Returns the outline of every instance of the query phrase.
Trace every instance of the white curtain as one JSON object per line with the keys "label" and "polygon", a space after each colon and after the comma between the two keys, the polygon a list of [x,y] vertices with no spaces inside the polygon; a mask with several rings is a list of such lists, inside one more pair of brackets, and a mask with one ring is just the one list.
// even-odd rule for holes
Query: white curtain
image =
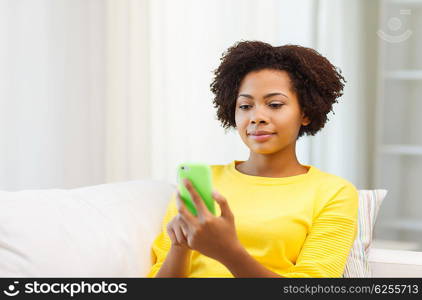
{"label": "white curtain", "polygon": [[152,132],[151,123],[151,109],[152,103],[150,95],[150,65],[149,9],[148,1],[130,0],[106,0],[105,4],[106,16],[106,67],[105,128],[105,182],[122,181],[135,179],[150,178],[152,165],[151,157],[151,136]]}
{"label": "white curtain", "polygon": [[104,182],[104,91],[105,85],[104,70],[105,28],[104,30],[105,12],[103,0],[53,0],[0,0],[0,188],[4,190],[14,190],[38,188],[60,188],[95,184]]}
{"label": "white curtain", "polygon": [[349,180],[361,189],[372,188],[372,173],[373,121],[376,87],[376,50],[377,40],[375,35],[377,27],[377,2],[360,0],[355,1],[337,0],[339,1],[319,0],[316,6],[317,21],[316,28],[315,48],[335,65],[339,67],[347,82],[345,85],[344,94],[334,106],[334,113],[329,114],[330,120],[322,131],[312,138],[310,154],[312,163],[318,166],[325,171],[341,176]]}
{"label": "white curtain", "polygon": [[222,53],[235,42],[241,40],[261,40],[276,45],[291,43],[317,48],[344,71],[347,81],[345,95],[334,108],[336,113],[321,133],[314,137],[304,137],[298,143],[297,151],[300,163],[315,165],[324,170],[347,178],[361,188],[368,184],[367,119],[367,97],[364,88],[360,62],[364,55],[360,35],[365,28],[357,26],[365,14],[359,15],[364,9],[363,0],[354,2],[340,0],[328,5],[328,1],[228,0],[88,0],[0,0],[0,68],[1,154],[0,189],[68,187],[145,178],[164,180],[175,183],[175,170],[178,163],[185,161],[203,161],[214,165],[248,158],[248,150],[235,131],[225,132],[216,119],[209,85]]}

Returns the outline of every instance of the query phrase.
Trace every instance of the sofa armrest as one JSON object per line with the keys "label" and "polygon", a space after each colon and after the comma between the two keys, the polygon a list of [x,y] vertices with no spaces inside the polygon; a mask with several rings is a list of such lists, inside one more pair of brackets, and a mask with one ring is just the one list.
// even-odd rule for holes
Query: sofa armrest
{"label": "sofa armrest", "polygon": [[371,248],[369,252],[369,262],[372,269],[372,277],[422,277],[422,252],[400,250],[396,250],[376,248]]}

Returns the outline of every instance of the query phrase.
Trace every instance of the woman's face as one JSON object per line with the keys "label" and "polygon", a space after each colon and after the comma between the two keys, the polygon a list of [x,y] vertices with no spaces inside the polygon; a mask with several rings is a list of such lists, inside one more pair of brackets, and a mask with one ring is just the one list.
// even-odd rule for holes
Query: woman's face
{"label": "woman's face", "polygon": [[[267,69],[257,71],[253,71],[247,74],[243,79],[240,85],[236,104],[235,117],[236,127],[243,141],[252,152],[263,154],[268,154],[277,152],[283,149],[287,146],[295,142],[301,125],[306,125],[310,123],[308,119],[304,117],[301,111],[297,95],[292,91],[290,79],[288,73],[284,71]],[[257,136],[252,134],[256,131],[269,131],[271,134],[263,136]]]}

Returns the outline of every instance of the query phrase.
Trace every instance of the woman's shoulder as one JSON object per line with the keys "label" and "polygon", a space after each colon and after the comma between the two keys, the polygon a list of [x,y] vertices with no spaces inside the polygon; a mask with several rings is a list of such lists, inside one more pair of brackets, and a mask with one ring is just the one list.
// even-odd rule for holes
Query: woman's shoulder
{"label": "woman's shoulder", "polygon": [[217,175],[221,174],[225,169],[229,168],[231,163],[226,163],[228,164],[213,164],[209,165],[211,171],[214,176]]}
{"label": "woman's shoulder", "polygon": [[319,186],[322,188],[328,188],[331,190],[336,187],[340,189],[340,188],[357,189],[353,183],[345,178],[338,175],[333,174],[319,169],[315,167],[314,167],[316,171],[314,173],[315,175],[313,180],[318,181]]}
{"label": "woman's shoulder", "polygon": [[318,169],[315,173],[313,185],[315,188],[316,194],[315,201],[319,203],[318,206],[322,207],[326,205],[331,202],[341,202],[345,205],[353,207],[357,205],[359,195],[358,190],[352,182],[341,176],[324,171]]}
{"label": "woman's shoulder", "polygon": [[209,165],[211,170],[214,172],[215,171],[221,170],[225,168],[226,166],[227,168],[227,165],[221,164],[212,164],[214,165]]}
{"label": "woman's shoulder", "polygon": [[341,176],[324,171],[318,170],[318,178],[315,183],[316,197],[314,198],[315,204],[315,215],[319,215],[323,211],[334,213],[340,215],[356,216],[358,207],[359,195],[358,190],[352,182]]}

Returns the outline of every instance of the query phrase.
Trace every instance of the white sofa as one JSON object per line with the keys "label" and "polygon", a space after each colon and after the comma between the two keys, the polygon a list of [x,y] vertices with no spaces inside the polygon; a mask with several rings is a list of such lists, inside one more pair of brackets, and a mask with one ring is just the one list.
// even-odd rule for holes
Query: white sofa
{"label": "white sofa", "polygon": [[[16,192],[0,191],[0,277],[145,277],[150,267],[150,245],[160,229],[160,224],[170,198],[176,187],[166,182],[151,180],[135,180],[69,189],[24,190]],[[422,277],[422,253],[418,252],[381,249],[370,249],[369,258],[374,277]]]}
{"label": "white sofa", "polygon": [[369,253],[369,260],[372,271],[372,277],[414,277],[418,278],[422,277],[422,252],[398,250],[383,249],[377,248],[370,248]]}

